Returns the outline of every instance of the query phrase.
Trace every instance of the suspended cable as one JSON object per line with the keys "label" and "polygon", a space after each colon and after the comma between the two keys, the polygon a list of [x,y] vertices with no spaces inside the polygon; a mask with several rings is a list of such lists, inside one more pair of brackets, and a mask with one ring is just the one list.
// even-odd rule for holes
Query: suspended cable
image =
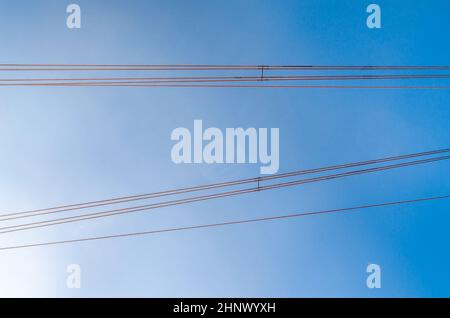
{"label": "suspended cable", "polygon": [[181,227],[169,228],[157,230],[126,233],[102,236],[88,237],[83,238],[57,241],[53,241],[38,243],[0,247],[1,252],[2,251],[38,247],[91,241],[130,237],[173,232],[192,230],[197,229],[218,227],[230,225],[244,224],[276,220],[288,219],[325,214],[341,213],[367,209],[408,204],[431,201],[442,200],[450,198],[450,195],[445,195],[443,196],[427,197],[415,199],[382,203],[350,207],[330,210],[322,210],[310,212],[273,216],[240,220],[234,221],[198,225]]}
{"label": "suspended cable", "polygon": [[0,85],[1,86],[11,86],[9,87],[17,86],[40,87],[118,87],[163,88],[251,88],[274,89],[281,89],[285,88],[294,89],[378,89],[376,90],[385,89],[391,89],[398,90],[396,89],[409,90],[450,90],[450,86],[433,86],[401,85],[262,85],[247,85],[241,84],[231,85],[200,84],[112,84],[108,83],[102,84],[76,83],[78,84],[57,83],[47,84],[33,84],[4,85]]}
{"label": "suspended cable", "polygon": [[250,178],[241,179],[224,182],[201,185],[176,189],[129,196],[125,196],[100,200],[52,207],[19,212],[0,215],[0,221],[4,221],[28,217],[40,216],[55,213],[89,208],[134,201],[195,192],[222,188],[253,183],[258,183],[278,179],[288,178],[297,176],[325,172],[329,171],[382,163],[414,158],[441,154],[450,152],[450,148],[441,149],[381,158],[363,161],[347,163],[310,169],[293,171],[289,172]]}
{"label": "suspended cable", "polygon": [[[8,86],[29,85],[23,82],[47,82],[38,84],[41,85],[60,84],[70,85],[81,84],[121,84],[132,83],[137,84],[166,83],[187,83],[232,82],[256,82],[261,81],[261,76],[196,76],[184,77],[181,76],[177,77],[127,77],[69,78],[0,78],[0,86]],[[302,76],[298,75],[294,76],[265,76],[263,81],[339,81],[343,80],[347,81],[352,80],[381,80],[404,79],[446,79],[450,78],[450,74],[403,74],[369,75],[306,75]]]}
{"label": "suspended cable", "polygon": [[[0,71],[116,71],[149,71],[153,70],[160,71],[172,71],[187,70],[191,71],[216,70],[260,70],[262,65],[218,65],[196,64],[105,64],[0,64]],[[391,65],[369,65],[365,66],[357,65],[264,65],[264,70],[301,70],[305,71],[314,70],[337,70],[342,71],[346,70],[350,71],[395,70],[450,70],[450,65],[411,65],[407,66]]]}

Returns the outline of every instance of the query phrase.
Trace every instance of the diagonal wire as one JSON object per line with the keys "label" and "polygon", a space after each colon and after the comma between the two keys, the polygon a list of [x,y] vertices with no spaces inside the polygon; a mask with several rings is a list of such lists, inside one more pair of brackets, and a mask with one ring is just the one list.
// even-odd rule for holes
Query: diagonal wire
{"label": "diagonal wire", "polygon": [[119,209],[91,213],[68,217],[36,222],[8,226],[0,228],[0,234],[3,234],[45,227],[100,218],[143,211],[171,206],[175,206],[190,203],[244,194],[287,187],[316,182],[335,179],[350,176],[376,172],[434,162],[450,159],[450,155],[433,158],[418,160],[402,163],[358,170],[306,179],[302,179],[293,181],[274,184],[243,189],[219,193],[193,197],[150,204]]}

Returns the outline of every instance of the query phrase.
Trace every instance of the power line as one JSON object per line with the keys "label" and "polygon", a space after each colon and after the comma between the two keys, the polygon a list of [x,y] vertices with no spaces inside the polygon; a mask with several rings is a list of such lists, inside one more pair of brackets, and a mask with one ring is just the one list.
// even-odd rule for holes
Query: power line
{"label": "power line", "polygon": [[[450,74],[398,74],[370,75],[367,74],[363,75],[306,75],[284,76],[279,75],[275,76],[198,76],[158,77],[105,77],[63,78],[8,78],[0,79],[0,86],[35,85],[39,85],[62,84],[66,85],[85,84],[124,84],[128,83],[139,84],[144,84],[181,83],[238,82],[283,81],[323,81],[376,80],[411,79],[446,79],[450,78]],[[22,82],[47,82],[45,83],[24,83]]]}
{"label": "power line", "polygon": [[304,170],[299,170],[283,173],[257,177],[241,179],[223,182],[195,186],[168,190],[129,196],[125,196],[94,201],[65,205],[19,212],[11,213],[0,215],[0,222],[15,219],[38,216],[55,213],[108,205],[168,196],[215,189],[253,183],[259,183],[267,181],[323,172],[329,171],[356,167],[375,164],[395,161],[420,157],[446,153],[450,152],[450,148],[441,149],[381,158],[363,161],[347,163]]}
{"label": "power line", "polygon": [[450,65],[408,65],[404,66],[396,65],[328,65],[222,65],[214,64],[210,65],[206,64],[0,64],[0,71],[92,71],[109,71],[113,70],[124,71],[134,70],[141,71],[149,71],[153,70],[160,71],[172,71],[187,70],[192,71],[201,70],[262,70],[300,70],[304,71],[315,70],[361,71],[384,70],[450,70]]}
{"label": "power line", "polygon": [[382,171],[421,164],[428,163],[450,159],[450,155],[433,158],[413,161],[378,167],[352,171],[336,174],[327,175],[318,177],[274,184],[264,186],[260,186],[231,191],[193,197],[144,205],[112,210],[91,213],[74,216],[42,221],[2,227],[0,229],[0,234],[4,234],[9,233],[51,226],[100,218],[154,209],[191,203],[232,196],[275,189],[328,180],[346,177],[349,176],[369,173]]}
{"label": "power line", "polygon": [[[5,87],[101,87],[137,87],[176,88],[180,87],[189,88],[268,88],[327,89],[423,89],[446,90],[450,89],[450,85],[335,85],[292,85],[288,84],[266,85],[265,82],[322,81],[352,81],[430,79],[444,80],[450,78],[450,74],[369,74],[311,75],[297,74],[283,75],[266,73],[272,71],[294,72],[299,71],[332,71],[345,72],[356,71],[361,72],[384,71],[441,71],[450,70],[450,66],[378,66],[374,65],[362,66],[349,66],[327,65],[323,66],[311,65],[251,65],[163,64],[159,65],[145,64],[0,64],[0,71],[6,72],[19,71],[34,71],[43,73],[49,71],[63,71],[67,72],[80,71],[133,71],[180,72],[184,71],[195,72],[213,72],[214,76],[199,76],[131,77],[114,76],[110,77],[88,77],[74,78],[70,77],[36,78],[0,78],[0,86]],[[240,74],[244,72],[257,72],[260,74],[251,76]],[[226,71],[228,75],[216,75],[220,71]],[[229,75],[229,71],[240,72],[234,75]]]}
{"label": "power line", "polygon": [[183,231],[197,229],[218,227],[230,225],[244,224],[276,220],[296,218],[324,214],[340,213],[360,210],[381,207],[400,205],[416,203],[430,201],[441,200],[450,198],[450,195],[429,197],[407,200],[374,204],[350,207],[338,209],[326,210],[292,214],[266,217],[248,219],[233,221],[190,226],[183,227],[169,228],[151,231],[135,232],[102,236],[88,237],[76,239],[56,241],[51,241],[47,242],[22,245],[17,245],[4,247],[0,247],[0,250],[9,250],[56,245],[81,242],[119,238],[165,233]]}

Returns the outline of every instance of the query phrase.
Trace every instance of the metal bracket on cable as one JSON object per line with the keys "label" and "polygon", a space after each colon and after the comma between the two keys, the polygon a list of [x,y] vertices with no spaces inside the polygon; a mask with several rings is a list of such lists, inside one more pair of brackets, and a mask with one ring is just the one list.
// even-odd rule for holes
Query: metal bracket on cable
{"label": "metal bracket on cable", "polygon": [[257,177],[257,191],[260,191],[260,177]]}
{"label": "metal bracket on cable", "polygon": [[265,66],[263,65],[260,66],[261,70],[261,75],[260,80],[263,81],[264,81],[264,70]]}

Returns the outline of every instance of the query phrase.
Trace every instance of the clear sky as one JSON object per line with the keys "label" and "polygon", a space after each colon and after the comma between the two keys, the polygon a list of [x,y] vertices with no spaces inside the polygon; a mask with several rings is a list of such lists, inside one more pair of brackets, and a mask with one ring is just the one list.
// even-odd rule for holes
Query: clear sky
{"label": "clear sky", "polygon": [[[258,175],[260,165],[175,165],[170,158],[172,129],[192,126],[194,119],[202,119],[206,127],[280,127],[280,172],[448,147],[450,143],[449,91],[186,89],[88,88],[36,88],[4,87],[0,89],[0,209],[2,213],[229,180]],[[132,238],[0,252],[0,296],[58,296],[65,297],[115,296],[135,297],[178,296],[364,296],[450,296],[448,237],[449,203],[445,201],[363,211],[354,214],[322,216]],[[351,0],[293,1],[236,0],[220,1],[123,1],[76,0],[82,10],[82,29],[68,30],[65,23],[67,1],[35,1],[0,2],[0,63],[234,64],[395,65],[448,65],[450,53],[449,29],[450,5],[449,1],[375,1],[382,7],[382,29],[370,31],[366,26],[366,6],[372,2]],[[350,206],[450,193],[449,163],[443,162],[406,169],[157,210],[0,237],[0,246],[32,242],[153,229]],[[376,263],[382,267],[382,289],[366,288],[366,264]],[[82,289],[66,289],[67,264],[80,264],[82,271]]]}

